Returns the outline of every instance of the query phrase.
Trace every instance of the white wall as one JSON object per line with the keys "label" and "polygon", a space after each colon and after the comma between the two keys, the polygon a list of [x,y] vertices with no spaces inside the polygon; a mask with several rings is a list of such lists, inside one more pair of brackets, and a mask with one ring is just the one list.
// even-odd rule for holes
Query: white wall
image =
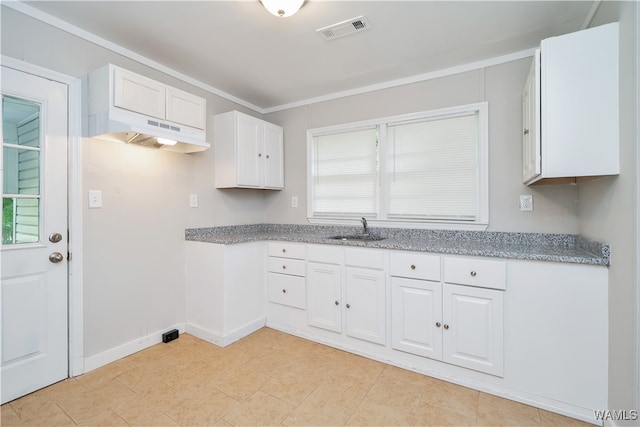
{"label": "white wall", "polygon": [[[638,387],[638,321],[637,317],[638,285],[638,237],[638,206],[638,145],[639,141],[638,80],[639,30],[638,2],[603,2],[594,20],[592,26],[614,21],[620,21],[620,175],[613,178],[604,178],[579,185],[580,211],[579,225],[581,234],[611,243],[612,262],[609,273],[609,410],[640,410],[640,399]],[[628,425],[638,425],[636,420]]]}
{"label": "white wall", "polygon": [[[531,64],[531,59],[524,59],[499,65],[422,82],[315,104],[265,115],[265,119],[284,126],[285,135],[285,191],[268,193],[265,221],[275,223],[306,223],[306,129],[312,128],[484,101],[489,102],[489,163],[490,221],[489,230],[496,231],[563,233],[578,233],[578,223],[577,188],[570,186],[548,186],[526,187],[521,182],[521,92]],[[519,212],[519,194],[532,194],[534,198],[534,212]],[[291,196],[299,196],[299,208],[291,208]]]}

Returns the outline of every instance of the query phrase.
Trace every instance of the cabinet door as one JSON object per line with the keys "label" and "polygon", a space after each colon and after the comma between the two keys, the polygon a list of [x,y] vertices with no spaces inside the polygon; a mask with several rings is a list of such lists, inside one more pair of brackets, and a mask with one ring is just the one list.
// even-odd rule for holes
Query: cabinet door
{"label": "cabinet door", "polygon": [[540,62],[540,51],[537,50],[522,94],[523,130],[523,156],[522,160],[523,164],[523,182],[526,183],[541,174],[540,122],[540,82],[539,78]]}
{"label": "cabinet door", "polygon": [[342,317],[341,312],[342,308],[341,293],[342,286],[341,273],[341,268],[339,265],[307,262],[307,305],[308,321],[309,325],[335,332],[342,333]]}
{"label": "cabinet door", "polygon": [[166,94],[166,119],[170,121],[199,129],[205,129],[206,115],[206,103],[205,99],[177,89],[168,87]]}
{"label": "cabinet door", "polygon": [[503,376],[503,291],[455,285],[445,284],[443,288],[443,361],[464,367],[499,376]]}
{"label": "cabinet door", "polygon": [[115,68],[114,73],[114,106],[161,119],[165,119],[166,90],[166,86],[153,80],[119,68]]}
{"label": "cabinet door", "polygon": [[239,186],[256,187],[262,186],[263,168],[263,135],[264,126],[261,120],[245,115],[237,114],[236,138],[237,162],[237,182]]}
{"label": "cabinet door", "polygon": [[392,348],[421,356],[442,360],[442,284],[438,282],[391,277],[392,295]]}
{"label": "cabinet door", "polygon": [[283,152],[283,128],[266,122],[264,125],[265,156],[264,163],[264,186],[269,188],[280,189],[284,188],[284,175]]}
{"label": "cabinet door", "polygon": [[351,267],[347,267],[346,272],[346,298],[344,306],[346,310],[346,332],[349,336],[384,345],[386,341],[385,290],[385,272],[381,270],[374,270]]}

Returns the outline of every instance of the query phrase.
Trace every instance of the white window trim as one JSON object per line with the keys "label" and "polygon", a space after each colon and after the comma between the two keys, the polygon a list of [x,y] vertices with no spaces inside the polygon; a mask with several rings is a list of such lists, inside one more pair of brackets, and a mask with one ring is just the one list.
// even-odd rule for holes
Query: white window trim
{"label": "white window trim", "polygon": [[[334,217],[326,217],[318,218],[313,216],[313,182],[312,169],[314,137],[333,133],[351,131],[374,126],[381,126],[381,144],[386,144],[386,125],[393,123],[428,118],[449,116],[471,111],[477,111],[479,115],[479,149],[478,153],[479,175],[479,206],[478,219],[474,221],[415,220],[394,220],[367,218],[368,223],[372,226],[383,227],[458,230],[471,230],[482,231],[486,230],[489,224],[489,206],[488,121],[488,102],[481,102],[458,106],[407,114],[329,126],[311,129],[307,130],[307,218],[310,224],[343,225],[359,225],[361,220],[357,219]],[[380,173],[380,195],[378,199],[378,212],[384,214],[380,200],[386,197],[387,186]]]}

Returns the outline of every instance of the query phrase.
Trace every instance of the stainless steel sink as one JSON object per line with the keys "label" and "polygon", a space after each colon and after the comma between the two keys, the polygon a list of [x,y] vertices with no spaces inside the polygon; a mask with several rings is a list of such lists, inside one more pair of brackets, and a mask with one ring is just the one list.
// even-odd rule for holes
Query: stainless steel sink
{"label": "stainless steel sink", "polygon": [[334,240],[353,241],[378,241],[383,240],[386,238],[380,235],[370,234],[355,234],[351,235],[342,235],[332,236],[328,238]]}

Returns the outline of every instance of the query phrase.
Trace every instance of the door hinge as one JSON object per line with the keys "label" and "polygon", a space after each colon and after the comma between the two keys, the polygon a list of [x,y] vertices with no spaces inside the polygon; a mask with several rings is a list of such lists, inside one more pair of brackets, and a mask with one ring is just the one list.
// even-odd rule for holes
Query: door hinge
{"label": "door hinge", "polygon": [[68,252],[67,255],[67,260],[70,261],[72,260],[72,256],[71,252]]}

